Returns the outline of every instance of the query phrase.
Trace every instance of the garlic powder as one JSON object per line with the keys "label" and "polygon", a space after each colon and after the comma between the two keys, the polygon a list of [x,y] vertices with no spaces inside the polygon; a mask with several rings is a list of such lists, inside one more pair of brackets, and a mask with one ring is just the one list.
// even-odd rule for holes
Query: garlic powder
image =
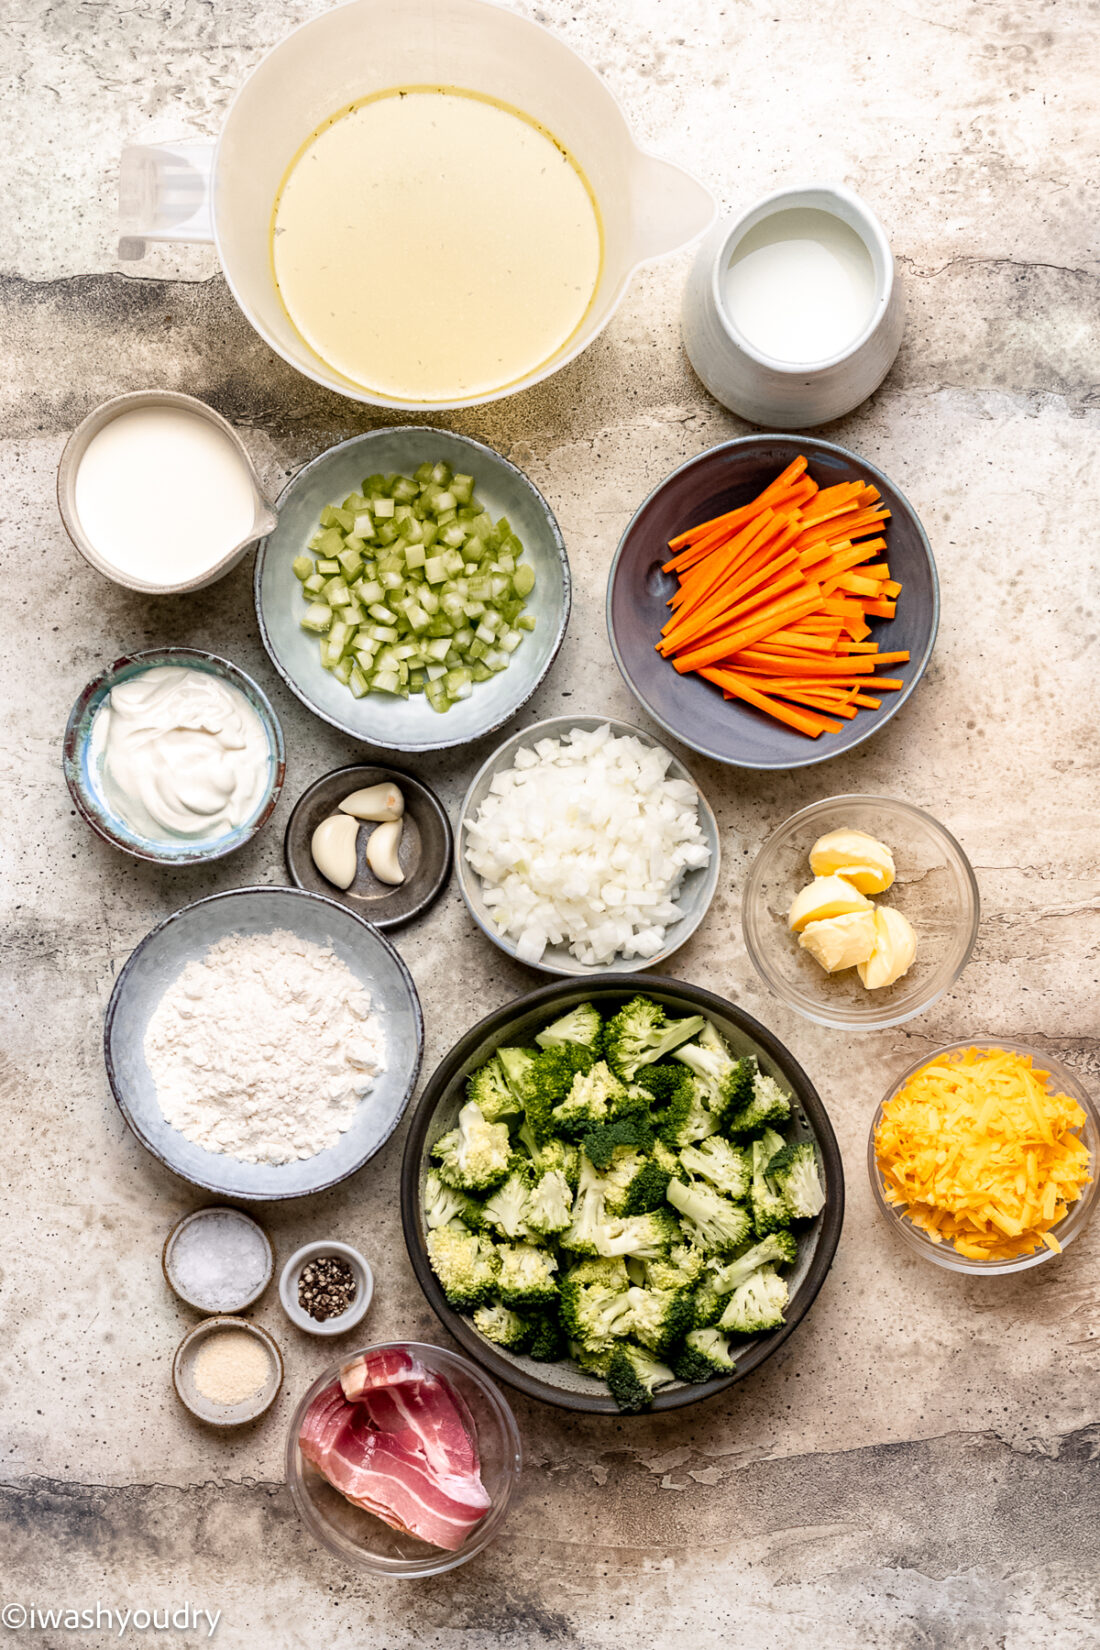
{"label": "garlic powder", "polygon": [[168,1123],[201,1148],[253,1163],[280,1164],[311,1157],[335,1144],[353,1122],[361,1100],[385,1066],[384,1034],[368,993],[332,950],[280,930],[267,934],[232,934],[215,943],[201,959],[191,961],[169,986],[149,1021],[143,1048],[162,1111]]}

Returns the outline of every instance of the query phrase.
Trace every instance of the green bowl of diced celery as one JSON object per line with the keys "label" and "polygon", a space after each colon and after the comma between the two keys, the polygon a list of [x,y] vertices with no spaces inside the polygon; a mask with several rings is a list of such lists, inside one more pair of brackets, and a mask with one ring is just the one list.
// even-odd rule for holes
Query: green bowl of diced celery
{"label": "green bowl of diced celery", "polygon": [[570,609],[570,576],[562,537],[548,504],[521,471],[486,445],[448,430],[407,426],[369,431],[326,451],[295,475],[278,502],[278,526],[260,546],[255,568],[255,599],[262,638],[273,663],[291,690],[320,717],[365,743],[412,753],[461,745],[497,730],[527,701],[548,672],[563,639]]}

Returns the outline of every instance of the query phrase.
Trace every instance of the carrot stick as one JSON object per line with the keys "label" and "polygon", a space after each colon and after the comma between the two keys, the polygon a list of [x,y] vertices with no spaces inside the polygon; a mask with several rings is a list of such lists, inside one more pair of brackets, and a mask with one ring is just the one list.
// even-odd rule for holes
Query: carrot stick
{"label": "carrot stick", "polygon": [[755,690],[731,672],[707,672],[705,673],[720,685],[728,688],[732,695],[768,713],[777,719],[814,738],[824,731],[840,731],[840,725],[821,715],[796,710]]}
{"label": "carrot stick", "polygon": [[682,673],[730,656],[741,648],[745,647],[798,616],[812,611],[818,597],[816,592],[802,601],[798,597],[784,598],[769,611],[765,609],[751,622],[723,637],[674,659],[674,669]]}

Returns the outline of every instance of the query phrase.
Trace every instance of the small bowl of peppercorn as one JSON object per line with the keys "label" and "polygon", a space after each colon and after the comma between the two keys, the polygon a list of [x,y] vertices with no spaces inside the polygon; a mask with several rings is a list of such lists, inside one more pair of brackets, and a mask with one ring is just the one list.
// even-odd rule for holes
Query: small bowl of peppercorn
{"label": "small bowl of peppercorn", "polygon": [[304,1246],[292,1255],[283,1268],[279,1286],[280,1300],[289,1319],[299,1329],[318,1336],[334,1336],[344,1333],[360,1323],[369,1308],[373,1291],[373,1276],[370,1266],[358,1251],[346,1244],[334,1241],[319,1241]]}

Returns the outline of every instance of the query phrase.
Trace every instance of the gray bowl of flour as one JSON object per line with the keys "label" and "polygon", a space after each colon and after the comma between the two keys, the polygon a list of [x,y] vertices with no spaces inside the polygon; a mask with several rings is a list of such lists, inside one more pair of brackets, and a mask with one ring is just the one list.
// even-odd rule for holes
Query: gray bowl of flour
{"label": "gray bowl of flour", "polygon": [[422,1016],[415,986],[402,958],[377,929],[333,900],[291,887],[250,887],[211,896],[180,909],[146,935],[118,974],[108,1007],[104,1035],[106,1072],[123,1117],[140,1142],[173,1172],[196,1186],[233,1199],[270,1200],[310,1195],[341,1182],[370,1159],[395,1130],[416,1084],[422,1053]]}

